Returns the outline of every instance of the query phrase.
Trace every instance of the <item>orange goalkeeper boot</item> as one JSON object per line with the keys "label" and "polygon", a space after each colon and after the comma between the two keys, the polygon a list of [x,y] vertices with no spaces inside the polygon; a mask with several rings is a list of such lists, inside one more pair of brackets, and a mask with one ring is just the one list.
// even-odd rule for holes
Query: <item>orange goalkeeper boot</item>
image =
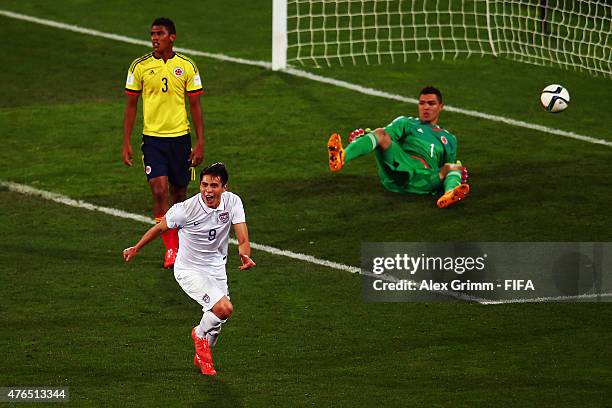
{"label": "orange goalkeeper boot", "polygon": [[438,199],[437,204],[438,208],[445,208],[450,206],[462,200],[469,194],[470,188],[469,184],[462,184],[457,186],[453,189],[447,192]]}
{"label": "orange goalkeeper boot", "polygon": [[344,160],[345,152],[342,146],[341,138],[336,132],[329,137],[328,143],[329,165],[331,171],[335,172],[339,171],[342,167]]}

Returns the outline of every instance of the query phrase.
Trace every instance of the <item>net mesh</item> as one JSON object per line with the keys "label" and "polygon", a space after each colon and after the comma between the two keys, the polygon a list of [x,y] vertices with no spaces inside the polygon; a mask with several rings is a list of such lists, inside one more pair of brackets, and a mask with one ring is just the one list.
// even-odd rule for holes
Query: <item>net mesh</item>
{"label": "net mesh", "polygon": [[612,46],[611,35],[612,5],[610,1],[560,0],[505,1],[489,0],[289,0],[287,4],[287,60],[305,65],[360,64],[406,62],[411,55],[420,58],[455,58],[486,55],[497,55],[528,63],[543,65],[554,65],[581,70],[597,75],[612,76]]}

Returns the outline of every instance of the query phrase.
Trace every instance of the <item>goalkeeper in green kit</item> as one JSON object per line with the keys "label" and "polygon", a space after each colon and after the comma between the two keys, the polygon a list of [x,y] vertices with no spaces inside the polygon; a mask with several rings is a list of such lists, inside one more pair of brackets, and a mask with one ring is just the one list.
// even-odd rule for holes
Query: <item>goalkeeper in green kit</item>
{"label": "goalkeeper in green kit", "polygon": [[328,142],[329,164],[331,171],[339,171],[345,163],[358,157],[375,152],[379,176],[384,187],[390,191],[400,193],[431,194],[443,193],[437,201],[438,208],[445,208],[459,202],[467,196],[470,190],[467,180],[467,169],[456,160],[457,141],[456,137],[438,125],[438,119],[443,107],[442,94],[437,88],[429,86],[422,89],[419,95],[418,110],[419,118],[401,116],[385,127],[366,132],[361,129],[351,132],[348,146],[344,150],[339,134],[333,133]]}

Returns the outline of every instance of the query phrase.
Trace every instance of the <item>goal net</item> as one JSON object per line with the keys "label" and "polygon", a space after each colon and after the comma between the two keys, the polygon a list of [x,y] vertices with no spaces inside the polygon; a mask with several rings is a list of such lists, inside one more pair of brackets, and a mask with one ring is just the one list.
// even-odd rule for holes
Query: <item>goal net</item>
{"label": "goal net", "polygon": [[361,64],[405,62],[412,56],[419,58],[441,59],[488,55],[500,56],[538,65],[554,65],[582,70],[597,75],[612,76],[612,3],[608,0],[463,0],[274,0],[275,3],[285,3],[279,7],[275,4],[275,14],[284,13],[284,26],[280,32],[275,28],[275,38],[283,41],[274,41],[275,54],[283,53],[287,63],[296,63],[304,65]]}

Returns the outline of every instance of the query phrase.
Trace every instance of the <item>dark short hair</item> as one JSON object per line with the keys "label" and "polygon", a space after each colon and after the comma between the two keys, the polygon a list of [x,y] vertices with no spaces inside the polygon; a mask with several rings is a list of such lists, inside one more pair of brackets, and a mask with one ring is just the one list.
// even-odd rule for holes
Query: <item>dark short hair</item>
{"label": "dark short hair", "polygon": [[205,175],[215,176],[219,177],[222,185],[226,185],[229,177],[227,170],[224,164],[220,162],[217,162],[203,169],[200,174],[200,183]]}
{"label": "dark short hair", "polygon": [[170,35],[175,34],[176,34],[175,24],[174,23],[171,19],[164,17],[157,17],[150,26],[162,26],[166,27],[167,30]]}
{"label": "dark short hair", "polygon": [[438,100],[439,103],[443,103],[443,101],[442,94],[438,88],[431,86],[426,86],[420,91],[419,96],[429,94],[434,94],[437,96]]}

